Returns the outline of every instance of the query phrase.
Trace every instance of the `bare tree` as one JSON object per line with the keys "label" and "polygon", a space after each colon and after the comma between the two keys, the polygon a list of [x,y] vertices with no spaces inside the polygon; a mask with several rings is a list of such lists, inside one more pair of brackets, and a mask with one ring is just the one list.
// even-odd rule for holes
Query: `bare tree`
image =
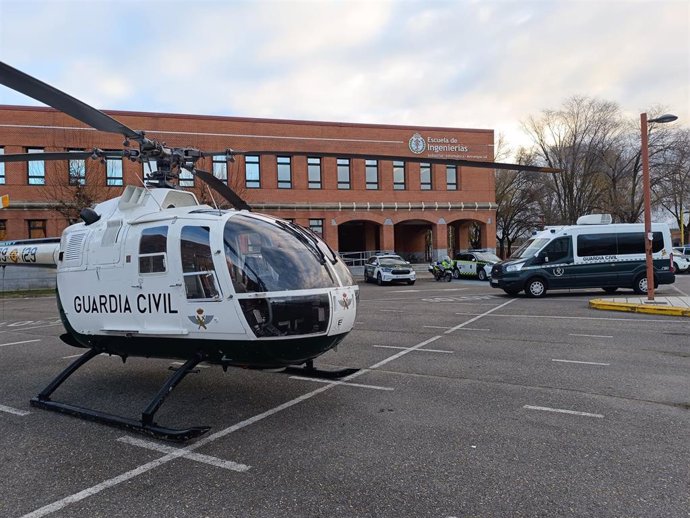
{"label": "bare tree", "polygon": [[532,139],[535,145],[532,151],[540,161],[551,167],[561,169],[561,173],[546,178],[542,205],[547,222],[551,224],[573,224],[580,215],[601,210],[606,204],[604,193],[607,182],[603,171],[602,154],[614,136],[618,134],[621,119],[618,106],[614,103],[576,95],[566,100],[559,110],[545,110],[539,118],[530,117],[522,126]]}
{"label": "bare tree", "polygon": [[[538,205],[539,193],[542,187],[543,175],[531,173],[520,173],[516,171],[502,170],[495,170],[496,200],[497,205],[496,218],[497,241],[499,246],[498,255],[505,258],[511,254],[513,242],[527,235],[542,223],[541,212]],[[499,135],[495,148],[495,160],[501,161],[511,154],[503,135]],[[519,149],[516,161],[521,164],[532,164],[534,158],[523,149]]]}
{"label": "bare tree", "polygon": [[664,160],[655,166],[655,170],[659,171],[658,180],[654,185],[655,198],[661,206],[673,216],[679,228],[683,228],[685,234],[682,238],[682,242],[687,243],[688,232],[685,223],[681,224],[686,213],[690,212],[690,129],[681,129],[674,132],[673,139],[670,144],[664,151]]}

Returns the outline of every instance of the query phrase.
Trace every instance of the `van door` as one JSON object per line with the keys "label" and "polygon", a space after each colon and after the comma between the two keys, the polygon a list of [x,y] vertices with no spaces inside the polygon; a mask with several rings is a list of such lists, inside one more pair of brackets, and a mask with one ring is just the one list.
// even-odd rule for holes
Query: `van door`
{"label": "van door", "polygon": [[572,240],[571,236],[565,236],[554,239],[539,252],[539,261],[542,265],[543,271],[546,276],[550,288],[566,288],[570,286],[573,281],[572,274],[573,263]]}

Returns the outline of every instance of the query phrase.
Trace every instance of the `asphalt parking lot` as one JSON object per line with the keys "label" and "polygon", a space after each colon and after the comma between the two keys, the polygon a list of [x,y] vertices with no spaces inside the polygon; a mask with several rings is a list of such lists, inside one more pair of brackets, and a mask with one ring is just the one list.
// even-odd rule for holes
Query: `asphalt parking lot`
{"label": "asphalt parking lot", "polygon": [[[80,351],[63,344],[54,298],[0,300],[0,516],[111,517],[500,517],[507,516],[690,517],[690,319],[589,310],[588,301],[603,294],[597,290],[550,293],[545,299],[511,298],[479,281],[460,280],[442,284],[424,276],[413,286],[362,285],[356,328],[337,349],[316,360],[320,367],[355,367],[361,370],[338,383],[301,379],[284,374],[203,366],[176,389],[156,416],[163,425],[212,425],[208,435],[185,445],[172,445],[105,426],[33,408],[28,404]],[[54,398],[136,418],[166,378],[172,361],[100,357],[90,362],[54,394]],[[690,294],[690,275],[657,290],[657,294]]]}

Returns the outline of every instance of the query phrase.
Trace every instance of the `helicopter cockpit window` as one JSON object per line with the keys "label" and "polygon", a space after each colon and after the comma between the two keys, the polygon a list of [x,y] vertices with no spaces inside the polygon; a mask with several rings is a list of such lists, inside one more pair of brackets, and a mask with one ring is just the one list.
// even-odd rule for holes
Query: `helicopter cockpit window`
{"label": "helicopter cockpit window", "polygon": [[147,228],[142,231],[139,250],[139,274],[166,272],[166,266],[167,236],[168,226],[159,226],[157,227]]}
{"label": "helicopter cockpit window", "polygon": [[184,226],[181,232],[181,257],[184,282],[186,293],[188,299],[205,299],[220,300],[220,295],[210,247],[210,232],[209,227],[193,226]]}
{"label": "helicopter cockpit window", "polygon": [[225,226],[223,235],[226,260],[236,293],[313,289],[338,286],[337,282],[326,264],[328,262],[322,251],[307,236],[292,228],[284,221],[282,225],[239,214],[229,219]]}

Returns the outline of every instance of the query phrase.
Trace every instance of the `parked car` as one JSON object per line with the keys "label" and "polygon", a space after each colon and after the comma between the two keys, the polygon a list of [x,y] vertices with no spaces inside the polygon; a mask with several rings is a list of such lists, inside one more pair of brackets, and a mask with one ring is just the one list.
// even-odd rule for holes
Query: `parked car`
{"label": "parked car", "polygon": [[371,256],[366,262],[364,269],[364,278],[365,282],[377,281],[378,286],[392,282],[405,282],[409,285],[414,285],[416,278],[416,273],[410,264],[401,257],[393,254]]}
{"label": "parked car", "polygon": [[690,267],[690,257],[682,252],[683,250],[687,249],[690,254],[690,247],[673,247],[673,255],[674,271],[676,274],[681,273],[685,273],[689,271]]}
{"label": "parked car", "polygon": [[690,244],[688,245],[684,245],[673,247],[673,252],[674,254],[679,253],[684,254],[682,255],[690,256]]}
{"label": "parked car", "polygon": [[483,251],[472,251],[456,254],[453,267],[453,275],[455,278],[468,277],[477,278],[483,281],[489,279],[491,274],[491,269],[493,265],[501,260],[499,257],[492,253]]}

